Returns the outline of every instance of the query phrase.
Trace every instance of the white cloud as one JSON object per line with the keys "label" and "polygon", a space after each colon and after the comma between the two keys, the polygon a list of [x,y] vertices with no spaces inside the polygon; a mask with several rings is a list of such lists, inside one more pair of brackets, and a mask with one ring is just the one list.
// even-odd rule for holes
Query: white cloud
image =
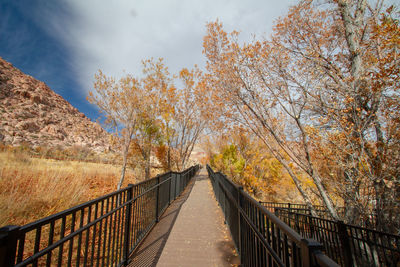
{"label": "white cloud", "polygon": [[184,67],[191,67],[195,64],[202,66],[205,60],[202,54],[202,39],[205,34],[205,26],[207,22],[219,19],[228,31],[235,30],[241,31],[245,39],[250,38],[252,34],[270,34],[273,22],[277,17],[286,13],[290,4],[294,4],[294,1],[286,0],[277,1],[253,0],[210,0],[194,1],[158,0],[134,1],[130,0],[110,1],[88,0],[72,0],[64,1],[65,13],[61,14],[50,7],[41,10],[38,19],[41,24],[54,36],[60,39],[70,50],[72,57],[72,64],[82,88],[84,94],[91,89],[94,73],[101,68],[106,74],[118,77],[125,71],[136,76],[141,76],[141,60],[152,57],[156,58],[163,57],[171,72],[175,73]]}

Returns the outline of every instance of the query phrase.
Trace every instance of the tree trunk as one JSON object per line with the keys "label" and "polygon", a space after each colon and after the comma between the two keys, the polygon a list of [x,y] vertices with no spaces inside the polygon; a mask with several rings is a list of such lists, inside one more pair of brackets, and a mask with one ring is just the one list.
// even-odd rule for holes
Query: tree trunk
{"label": "tree trunk", "polygon": [[146,181],[148,178],[149,180],[151,175],[150,172],[150,165],[149,161],[146,160],[145,173],[145,177]]}
{"label": "tree trunk", "polygon": [[171,152],[170,145],[168,145],[167,158],[167,165],[168,171],[171,171],[171,155],[170,150]]}
{"label": "tree trunk", "polygon": [[340,219],[335,208],[329,195],[322,183],[321,180],[321,179],[318,175],[314,174],[313,177],[312,176],[314,182],[317,187],[323,201],[325,205],[332,217],[336,220],[340,220]]}
{"label": "tree trunk", "polygon": [[125,146],[123,153],[123,162],[121,171],[121,175],[120,180],[118,184],[117,189],[118,190],[120,189],[123,183],[125,176],[126,167],[127,163],[127,157],[129,149],[130,142],[127,143],[129,144]]}
{"label": "tree trunk", "polygon": [[300,193],[307,206],[310,210],[312,215],[315,216],[317,216],[317,214],[312,204],[312,202],[310,198],[306,192],[301,184],[301,182],[297,177],[296,175],[289,166],[279,154],[274,154],[275,158],[281,163],[288,173],[292,179],[295,184],[296,187]]}
{"label": "tree trunk", "polygon": [[260,135],[256,131],[252,130],[263,142],[272,155],[281,163],[288,173],[302,197],[305,202],[307,206],[310,210],[312,215],[314,216],[318,216],[312,204],[311,198],[309,197],[307,193],[304,189],[301,183],[301,182],[291,168],[280,154],[274,150],[266,140]]}
{"label": "tree trunk", "polygon": [[149,151],[146,152],[145,165],[145,180],[150,179],[151,173],[151,147],[150,145]]}

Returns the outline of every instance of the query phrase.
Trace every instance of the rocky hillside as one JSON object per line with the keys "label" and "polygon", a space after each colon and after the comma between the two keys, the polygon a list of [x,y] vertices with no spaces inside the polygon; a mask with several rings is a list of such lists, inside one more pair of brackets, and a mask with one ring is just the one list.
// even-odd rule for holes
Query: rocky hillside
{"label": "rocky hillside", "polygon": [[205,156],[206,158],[206,153],[201,146],[202,145],[196,144],[195,144],[194,148],[190,157],[190,165],[196,164],[204,162]]}
{"label": "rocky hillside", "polygon": [[59,95],[54,92],[44,83],[35,79],[30,76],[25,74],[0,57],[0,140],[4,143],[13,145],[28,144],[34,147],[39,146],[57,146],[68,147],[76,145],[90,148],[97,151],[104,151],[109,149],[108,140],[108,133],[98,124],[93,122],[75,108]]}

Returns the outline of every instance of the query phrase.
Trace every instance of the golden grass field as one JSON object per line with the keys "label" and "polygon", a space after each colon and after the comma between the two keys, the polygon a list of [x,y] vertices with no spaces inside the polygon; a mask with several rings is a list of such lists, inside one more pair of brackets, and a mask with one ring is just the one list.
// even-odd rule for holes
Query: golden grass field
{"label": "golden grass field", "polygon": [[[34,158],[23,152],[17,152],[4,151],[0,153],[0,227],[11,224],[16,225],[22,225],[61,211],[108,193],[115,191],[120,175],[120,166],[109,164],[72,161],[64,161],[48,159]],[[137,182],[134,177],[133,171],[127,170],[124,185]]]}

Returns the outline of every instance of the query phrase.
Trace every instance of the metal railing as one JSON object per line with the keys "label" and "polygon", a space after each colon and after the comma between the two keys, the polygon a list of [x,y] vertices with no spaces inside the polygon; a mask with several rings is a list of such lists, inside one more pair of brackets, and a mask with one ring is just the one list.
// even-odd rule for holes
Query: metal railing
{"label": "metal railing", "polygon": [[[277,208],[296,209],[304,209],[309,210],[308,206],[305,204],[296,203],[282,202],[270,202],[260,201],[259,203],[268,209],[269,211],[274,212],[276,207]],[[315,205],[313,206],[316,211],[326,211],[326,208],[323,206],[319,205]]]}
{"label": "metal railing", "polygon": [[[304,214],[311,215],[311,211],[307,205],[306,204],[283,202],[270,202],[260,201],[259,203],[265,207],[271,212],[275,212],[275,208],[283,208],[291,210],[293,210],[298,213]],[[328,219],[332,219],[332,217],[328,211],[325,206],[319,205],[313,205],[314,210],[317,215],[322,218]],[[343,216],[345,213],[345,208],[343,207],[337,207],[336,210],[339,215],[339,216]]]}
{"label": "metal railing", "polygon": [[131,184],[127,187],[91,201],[23,226],[7,226],[0,229],[0,266],[86,266],[123,266],[127,264],[130,256],[158,220],[160,216],[173,200],[181,193],[198,170],[200,165],[196,165],[182,172],[169,172],[137,184]]}
{"label": "metal railing", "polygon": [[278,217],[304,237],[312,238],[323,244],[328,256],[343,266],[399,266],[400,262],[400,236],[351,225],[338,221],[315,217],[292,208],[279,207],[275,209],[275,213]]}
{"label": "metal railing", "polygon": [[215,195],[223,212],[237,250],[240,256],[242,266],[339,266],[331,259],[322,253],[323,245],[311,239],[305,239],[283,222],[279,218],[269,211],[245,192],[242,187],[236,185],[220,172],[216,173],[207,165],[207,170],[212,184]]}
{"label": "metal railing", "polygon": [[[260,203],[270,211],[273,212],[275,211],[275,208],[282,208],[291,210],[297,213],[309,215],[313,215],[309,207],[305,204],[293,203],[289,203],[281,202],[283,203],[272,202],[268,202],[260,201]],[[329,212],[325,206],[317,205],[313,205],[314,213],[317,216],[321,218],[333,220],[334,219]],[[358,222],[358,226],[371,229],[376,223],[376,218],[374,214],[370,214],[367,218]],[[344,218],[346,215],[346,207],[336,207],[336,211],[339,217]]]}

